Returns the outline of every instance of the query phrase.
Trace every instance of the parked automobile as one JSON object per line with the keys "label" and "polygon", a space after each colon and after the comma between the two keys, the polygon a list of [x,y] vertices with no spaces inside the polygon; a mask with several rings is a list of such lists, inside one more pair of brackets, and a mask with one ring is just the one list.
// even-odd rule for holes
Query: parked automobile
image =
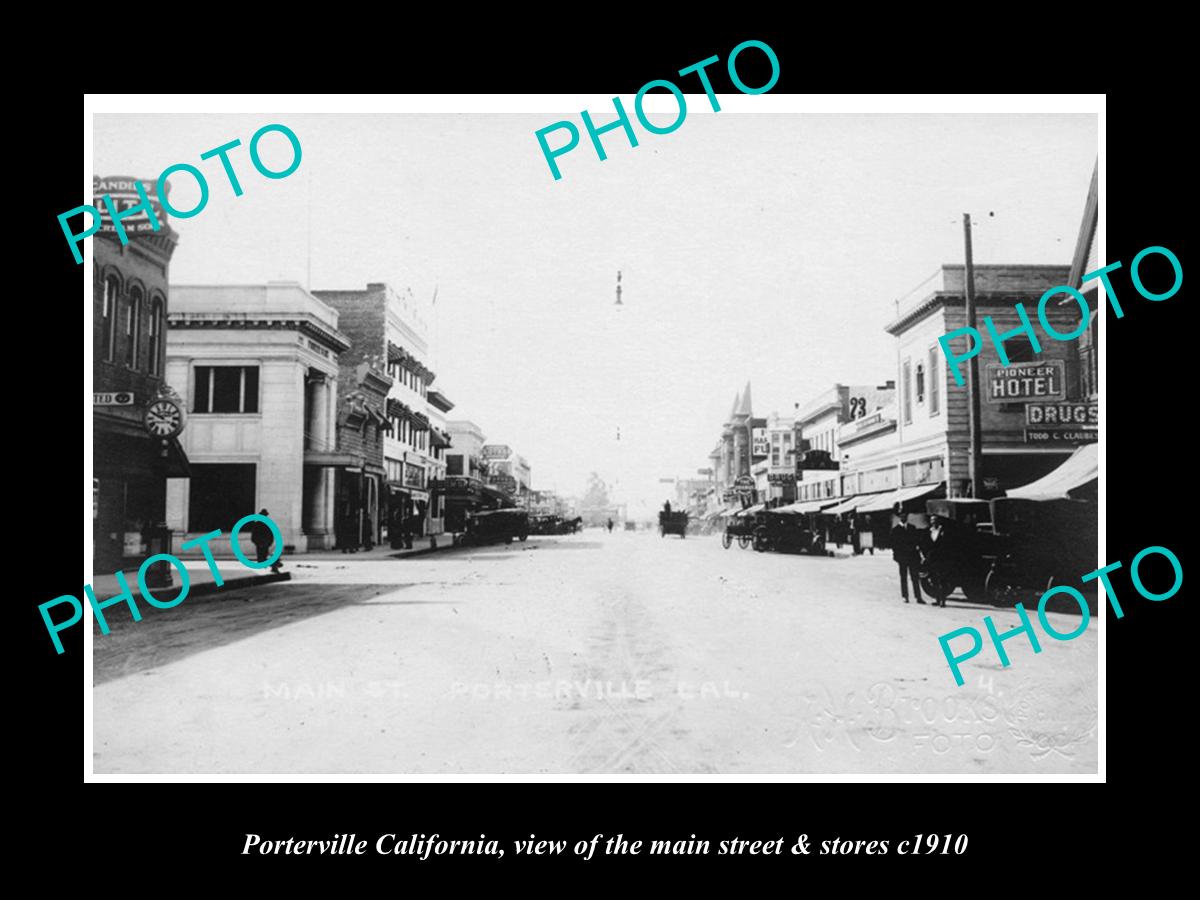
{"label": "parked automobile", "polygon": [[466,521],[466,530],[459,543],[476,545],[491,543],[510,542],[515,538],[525,542],[530,532],[529,515],[524,509],[500,509],[502,510],[484,511],[469,514]]}

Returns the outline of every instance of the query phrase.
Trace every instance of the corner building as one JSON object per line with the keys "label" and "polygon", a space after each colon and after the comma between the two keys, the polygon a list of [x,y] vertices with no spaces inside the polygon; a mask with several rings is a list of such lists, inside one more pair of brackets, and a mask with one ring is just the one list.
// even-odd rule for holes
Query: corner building
{"label": "corner building", "polygon": [[[215,552],[229,552],[229,530],[240,517],[265,507],[282,532],[285,552],[296,553],[331,548],[334,540],[334,478],[330,452],[335,448],[338,357],[350,344],[338,329],[338,313],[294,282],[271,282],[265,285],[174,286],[168,345],[168,378],[186,387],[189,421],[184,444],[193,463],[190,482],[172,481],[167,494],[170,525],[179,539],[188,540],[218,528],[224,533],[211,544]],[[248,533],[242,531],[241,544],[250,549]]]}
{"label": "corner building", "polygon": [[166,500],[168,479],[186,479],[190,472],[188,458],[180,439],[186,416],[182,412],[173,426],[162,418],[152,421],[146,417],[149,407],[162,400],[182,408],[182,401],[166,372],[169,265],[179,237],[164,223],[158,232],[132,233],[123,247],[108,225],[93,238],[93,565],[96,573],[136,570],[147,556],[172,549],[166,542]]}

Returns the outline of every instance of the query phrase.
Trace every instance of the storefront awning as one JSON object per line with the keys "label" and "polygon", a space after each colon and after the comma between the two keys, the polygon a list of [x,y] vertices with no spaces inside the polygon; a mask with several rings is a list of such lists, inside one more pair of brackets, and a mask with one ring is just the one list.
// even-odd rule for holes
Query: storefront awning
{"label": "storefront awning", "polygon": [[910,501],[919,499],[943,488],[943,484],[939,482],[935,484],[920,485],[899,489],[869,498],[869,502],[864,503],[856,508],[855,512],[862,513],[889,511],[898,503],[903,504]]}
{"label": "storefront awning", "polygon": [[188,458],[178,438],[174,436],[168,439],[164,454],[165,460],[164,473],[167,478],[185,478],[190,477],[190,466]]}
{"label": "storefront awning", "polygon": [[1038,480],[1006,492],[1007,497],[1041,501],[1060,499],[1073,499],[1098,479],[1098,444],[1088,444],[1077,449],[1063,464]]}
{"label": "storefront awning", "polygon": [[838,504],[825,510],[826,513],[832,515],[840,515],[858,510],[861,506],[879,495],[871,494],[861,494],[842,499]]}
{"label": "storefront awning", "polygon": [[736,517],[743,517],[755,514],[765,508],[765,504],[757,504],[746,509],[737,511],[733,515]]}
{"label": "storefront awning", "polygon": [[899,499],[902,489],[892,491],[864,498],[864,502],[854,510],[858,513],[864,513],[886,511],[891,510]]}
{"label": "storefront awning", "polygon": [[825,498],[817,500],[801,501],[773,510],[775,512],[800,514],[813,513],[820,511],[829,511],[828,507],[834,507],[842,502],[842,498]]}

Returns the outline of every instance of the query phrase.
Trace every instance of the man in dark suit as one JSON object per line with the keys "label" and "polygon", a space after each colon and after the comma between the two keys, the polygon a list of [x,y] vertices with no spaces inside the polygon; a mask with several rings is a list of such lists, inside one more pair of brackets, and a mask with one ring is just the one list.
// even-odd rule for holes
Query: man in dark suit
{"label": "man in dark suit", "polygon": [[918,571],[920,563],[920,553],[915,530],[907,526],[907,515],[897,506],[896,513],[898,521],[893,527],[890,534],[893,556],[899,568],[901,594],[905,603],[909,603],[908,588],[908,580],[911,580],[917,604],[925,605],[920,588]]}

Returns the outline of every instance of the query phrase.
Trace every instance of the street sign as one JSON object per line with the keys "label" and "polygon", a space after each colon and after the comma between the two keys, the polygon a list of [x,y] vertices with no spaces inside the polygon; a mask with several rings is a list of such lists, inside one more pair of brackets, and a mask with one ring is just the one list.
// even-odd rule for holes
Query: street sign
{"label": "street sign", "polygon": [[1086,401],[1073,403],[1027,403],[1025,407],[1026,425],[1039,427],[1043,429],[1052,429],[1056,427],[1069,426],[1079,429],[1092,430],[1098,428],[1098,401]]}
{"label": "street sign", "polygon": [[134,404],[135,396],[132,392],[98,392],[93,394],[93,404],[96,406],[130,406]]}
{"label": "street sign", "polygon": [[1098,431],[1091,430],[1025,429],[1025,443],[1056,444],[1074,445],[1098,442]]}
{"label": "street sign", "polygon": [[1007,366],[990,364],[986,367],[987,401],[997,403],[1031,401],[1065,400],[1065,363],[1061,360],[1045,360],[1040,362],[1013,363]]}
{"label": "street sign", "polygon": [[734,483],[734,488],[737,493],[741,495],[749,495],[755,490],[755,480],[750,476],[744,475],[738,477]]}

